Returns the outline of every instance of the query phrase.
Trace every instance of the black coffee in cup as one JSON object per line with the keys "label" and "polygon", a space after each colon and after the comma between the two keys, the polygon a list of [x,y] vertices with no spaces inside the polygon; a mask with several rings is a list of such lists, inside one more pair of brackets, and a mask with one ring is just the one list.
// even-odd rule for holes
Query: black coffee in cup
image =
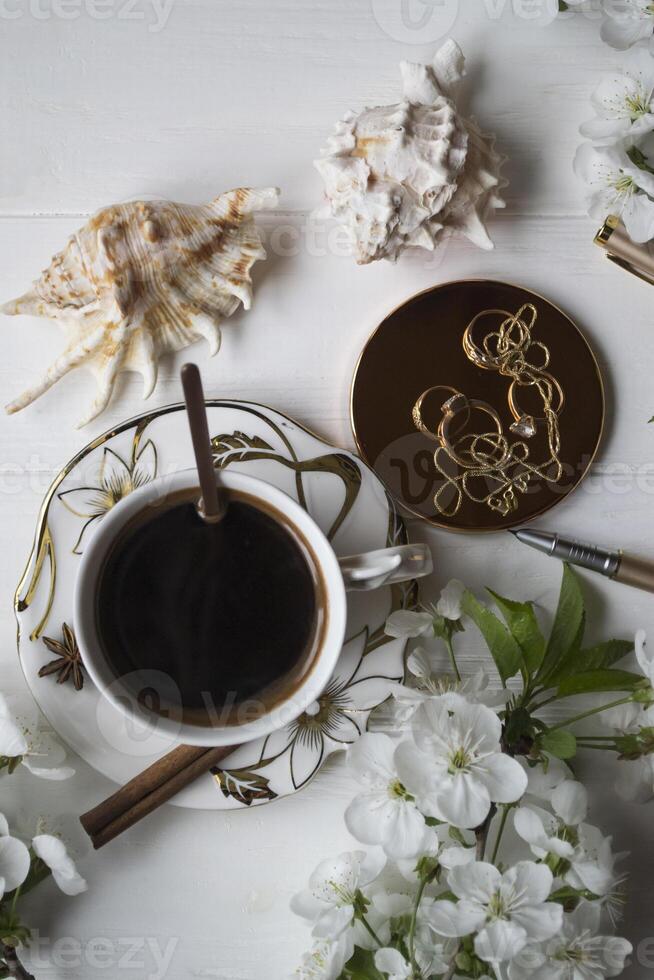
{"label": "black coffee in cup", "polygon": [[[142,699],[147,690],[147,707],[191,724],[218,725],[248,723],[291,695],[309,672],[321,644],[326,618],[324,585],[311,549],[287,519],[267,504],[241,493],[232,493],[226,516],[217,525],[204,522],[197,512],[197,491],[180,493],[163,505],[147,507],[124,528],[108,554],[98,585],[96,614],[98,631],[104,654],[115,672]],[[148,677],[161,673],[171,680],[169,688],[148,690]]]}

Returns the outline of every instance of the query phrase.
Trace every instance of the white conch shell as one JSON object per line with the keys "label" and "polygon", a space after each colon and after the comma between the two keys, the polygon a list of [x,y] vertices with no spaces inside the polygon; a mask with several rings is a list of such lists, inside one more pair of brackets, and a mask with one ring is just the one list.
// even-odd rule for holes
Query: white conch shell
{"label": "white conch shell", "polygon": [[251,267],[266,255],[253,213],[276,205],[280,193],[276,188],[254,189],[241,188],[227,192],[203,207],[160,201],[139,201],[111,206],[100,211],[68,241],[27,294],[0,307],[0,312],[11,315],[24,314],[53,318],[65,332],[67,344],[41,381],[6,407],[13,414],[31,403],[74,367],[87,366],[97,375],[99,392],[81,426],[97,416],[108,405],[119,372],[130,370],[142,373],[146,399],[156,385],[158,358],[166,352],[179,350],[204,337],[213,356],[220,348],[220,321],[234,313],[240,303],[249,310],[252,298]]}
{"label": "white conch shell", "polygon": [[504,183],[499,175],[503,160],[494,150],[492,137],[484,136],[473,121],[462,118],[454,100],[455,88],[464,74],[464,57],[458,45],[450,38],[438,51],[431,66],[401,63],[404,101],[389,107],[368,108],[359,114],[350,112],[339,122],[316,166],[324,180],[329,214],[344,223],[350,230],[358,263],[363,264],[382,258],[396,259],[406,247],[415,246],[433,250],[442,237],[457,230],[483,248],[493,248],[484,223],[492,208],[505,206],[498,193]]}

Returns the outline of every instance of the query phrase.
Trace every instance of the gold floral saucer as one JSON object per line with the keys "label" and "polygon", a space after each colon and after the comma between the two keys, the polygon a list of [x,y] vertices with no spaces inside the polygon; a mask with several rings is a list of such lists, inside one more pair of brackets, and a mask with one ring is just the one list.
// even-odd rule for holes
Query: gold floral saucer
{"label": "gold floral saucer", "polygon": [[[125,496],[157,476],[194,465],[183,405],[174,405],[131,420],[95,440],[72,459],[52,484],[41,509],[33,549],[15,597],[20,662],[33,694],[53,728],[91,766],[122,785],[174,746],[160,732],[129,722],[99,694],[83,671],[76,645],[72,617],[74,584],[80,556],[103,515]],[[313,714],[304,714],[289,726],[261,741],[247,744],[229,758],[225,767],[176,796],[174,803],[184,807],[226,810],[260,804],[295,793],[309,782],[330,754],[352,742],[366,729],[371,710],[388,698],[391,683],[402,679],[404,644],[384,635],[384,623],[391,610],[410,607],[416,597],[410,586],[396,586],[378,592],[348,595],[348,635],[338,667]],[[208,400],[207,406],[216,467],[229,467],[262,478],[289,493],[307,509],[330,538],[338,555],[360,553],[406,541],[405,529],[380,481],[356,455],[334,448],[282,414],[256,403]]]}

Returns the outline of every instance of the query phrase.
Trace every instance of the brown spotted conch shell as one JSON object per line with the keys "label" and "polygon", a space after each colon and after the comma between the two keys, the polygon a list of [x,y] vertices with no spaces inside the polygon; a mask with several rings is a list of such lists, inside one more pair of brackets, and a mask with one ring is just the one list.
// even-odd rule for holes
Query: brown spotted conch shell
{"label": "brown spotted conch shell", "polygon": [[254,218],[256,211],[276,206],[279,194],[276,188],[254,189],[241,188],[224,193],[207,205],[195,206],[162,201],[136,201],[107,207],[96,214],[68,242],[26,294],[1,306],[0,312],[11,315],[24,314],[54,319],[66,333],[66,347],[38,382],[6,407],[10,414],[25,408],[75,367],[88,367],[96,374],[99,391],[81,426],[96,417],[107,406],[120,371],[138,371],[144,378],[144,398],[151,394],[156,384],[158,359],[166,352],[179,350],[205,337],[212,356],[220,348],[220,323],[241,305],[249,310],[252,299],[251,267],[266,255]]}

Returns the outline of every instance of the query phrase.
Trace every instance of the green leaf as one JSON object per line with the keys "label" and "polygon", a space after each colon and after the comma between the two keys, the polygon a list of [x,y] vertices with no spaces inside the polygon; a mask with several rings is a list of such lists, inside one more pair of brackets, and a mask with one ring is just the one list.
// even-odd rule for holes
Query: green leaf
{"label": "green leaf", "polygon": [[634,146],[627,150],[627,155],[635,166],[644,171],[651,174],[654,174],[654,168],[652,168],[648,162],[648,158],[638,147]]}
{"label": "green leaf", "polygon": [[494,600],[501,612],[511,633],[521,648],[525,663],[530,674],[534,674],[541,665],[545,650],[545,640],[542,634],[535,615],[532,602],[526,602],[522,603],[502,597],[489,588],[487,590]]}
{"label": "green leaf", "polygon": [[559,759],[564,760],[569,759],[575,756],[577,749],[577,744],[575,736],[570,732],[566,730],[548,731],[542,735],[540,739],[540,744],[543,749],[551,755]]}
{"label": "green leaf", "polygon": [[564,886],[551,893],[548,900],[564,903],[571,899],[579,899],[580,895],[579,890],[571,886]]}
{"label": "green leaf", "polygon": [[462,598],[462,609],[470,617],[480,630],[489,648],[503,683],[516,674],[521,668],[523,664],[522,649],[503,623],[488,609],[478,601],[467,589]]}
{"label": "green leaf", "polygon": [[613,639],[581,651],[575,659],[576,672],[580,672],[611,667],[633,651],[634,647],[633,641]]}
{"label": "green leaf", "polygon": [[353,955],[347,963],[341,976],[347,980],[384,980],[383,974],[378,971],[374,963],[374,951],[366,950],[356,946]]}
{"label": "green leaf", "polygon": [[578,664],[585,627],[585,614],[584,612],[576,635],[566,655],[561,659],[559,663],[547,676],[545,683],[547,687],[555,687],[565,678],[579,672]]}
{"label": "green leaf", "polygon": [[[41,859],[37,857],[32,849],[30,849],[31,864],[27,877],[20,888],[20,895],[24,896],[45,880],[52,874],[51,870]],[[7,897],[14,897],[15,892],[11,892]]]}
{"label": "green leaf", "polygon": [[597,901],[599,897],[586,889],[577,889],[570,886],[565,886],[556,890],[550,895],[548,900],[556,902],[562,905],[566,911],[570,912],[574,910],[582,899],[589,901]]}
{"label": "green leaf", "polygon": [[[623,658],[633,650],[633,641],[610,640],[606,642],[584,650],[578,649],[575,642],[569,653],[554,671],[547,676],[547,684],[553,687],[559,685],[564,679],[594,670],[608,668]],[[580,646],[583,629],[580,629],[579,642]]]}
{"label": "green leaf", "polygon": [[449,827],[448,834],[450,838],[456,841],[463,847],[468,848],[474,846],[474,842],[470,843],[466,838],[462,831],[458,828],[451,825]]}
{"label": "green leaf", "polygon": [[585,693],[631,691],[647,685],[646,679],[641,675],[626,671],[610,669],[598,669],[576,674],[561,681],[558,687],[558,697],[567,697]]}
{"label": "green leaf", "polygon": [[575,648],[576,644],[580,645],[583,632],[584,616],[584,603],[578,579],[568,564],[564,564],[560,595],[554,623],[540,671],[540,678],[544,681],[559,668]]}
{"label": "green leaf", "polygon": [[418,860],[415,871],[421,881],[429,883],[435,879],[438,875],[440,868],[439,862],[437,857],[429,855],[424,855]]}
{"label": "green leaf", "polygon": [[472,956],[464,950],[463,950],[455,956],[456,968],[464,973],[470,973],[474,963]]}

